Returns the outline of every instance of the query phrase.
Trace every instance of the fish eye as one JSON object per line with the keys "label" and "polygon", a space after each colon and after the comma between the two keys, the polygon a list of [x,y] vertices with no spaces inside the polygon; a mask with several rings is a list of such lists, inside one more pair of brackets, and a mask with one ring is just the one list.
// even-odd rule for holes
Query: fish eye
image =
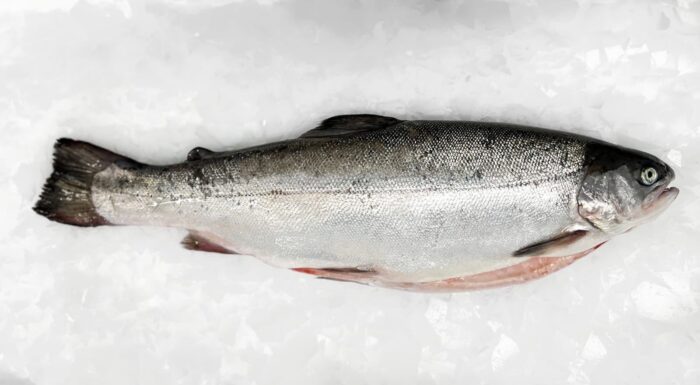
{"label": "fish eye", "polygon": [[646,167],[642,169],[641,174],[641,181],[643,184],[648,186],[653,184],[657,181],[658,177],[658,173],[656,169],[652,167]]}

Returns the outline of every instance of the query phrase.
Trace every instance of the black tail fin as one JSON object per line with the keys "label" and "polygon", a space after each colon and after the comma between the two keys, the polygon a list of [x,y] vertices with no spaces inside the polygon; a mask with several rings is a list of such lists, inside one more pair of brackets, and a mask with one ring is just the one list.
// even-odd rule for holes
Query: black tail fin
{"label": "black tail fin", "polygon": [[138,165],[135,161],[88,143],[65,138],[61,138],[54,144],[54,153],[53,172],[45,184],[39,200],[33,210],[53,221],[78,226],[89,227],[109,224],[109,222],[97,213],[91,198],[91,189],[94,175],[116,162],[125,165]]}

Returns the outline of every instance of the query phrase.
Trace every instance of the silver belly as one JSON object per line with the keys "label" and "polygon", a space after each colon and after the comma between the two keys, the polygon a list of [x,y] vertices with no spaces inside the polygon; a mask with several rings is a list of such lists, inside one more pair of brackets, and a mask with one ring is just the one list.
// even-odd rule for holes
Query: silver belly
{"label": "silver belly", "polygon": [[307,193],[238,197],[196,197],[174,201],[150,198],[134,199],[133,195],[122,196],[104,192],[96,192],[93,198],[100,214],[113,223],[150,224],[180,227],[211,234],[225,246],[240,253],[253,255],[273,265],[289,268],[298,267],[362,267],[373,268],[396,280],[433,280],[483,272],[520,263],[522,259],[511,256],[514,250],[548,238],[575,222],[570,204],[575,201],[569,194],[576,189],[573,180],[503,188],[430,191],[388,191],[368,193]]}

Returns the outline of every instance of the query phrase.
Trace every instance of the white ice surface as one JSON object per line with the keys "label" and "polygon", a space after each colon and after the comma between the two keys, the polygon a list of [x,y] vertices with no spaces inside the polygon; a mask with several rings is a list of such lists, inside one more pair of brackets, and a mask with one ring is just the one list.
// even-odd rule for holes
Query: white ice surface
{"label": "white ice surface", "polygon": [[[695,384],[700,383],[700,17],[699,1],[471,1],[267,0],[263,1],[191,0],[1,0],[0,11],[0,384]],[[680,196],[670,209],[655,221],[618,238],[573,266],[544,279],[521,286],[471,293],[428,295],[320,280],[268,266],[252,258],[189,252],[178,246],[184,230],[124,227],[76,228],[50,222],[30,211],[50,167],[51,147],[56,138],[66,136],[94,142],[143,161],[162,164],[182,160],[189,148],[199,145],[215,149],[240,147],[294,137],[328,115],[370,111],[406,118],[446,118],[517,122],[580,132],[656,153],[676,167]]]}

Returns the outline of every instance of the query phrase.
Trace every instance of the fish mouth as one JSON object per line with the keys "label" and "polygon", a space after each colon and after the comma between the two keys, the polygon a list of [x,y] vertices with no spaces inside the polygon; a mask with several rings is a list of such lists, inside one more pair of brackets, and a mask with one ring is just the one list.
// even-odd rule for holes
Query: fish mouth
{"label": "fish mouth", "polygon": [[675,200],[679,193],[679,189],[675,187],[661,186],[653,190],[649,195],[648,203],[643,205],[643,209],[646,213],[661,212],[666,208]]}

